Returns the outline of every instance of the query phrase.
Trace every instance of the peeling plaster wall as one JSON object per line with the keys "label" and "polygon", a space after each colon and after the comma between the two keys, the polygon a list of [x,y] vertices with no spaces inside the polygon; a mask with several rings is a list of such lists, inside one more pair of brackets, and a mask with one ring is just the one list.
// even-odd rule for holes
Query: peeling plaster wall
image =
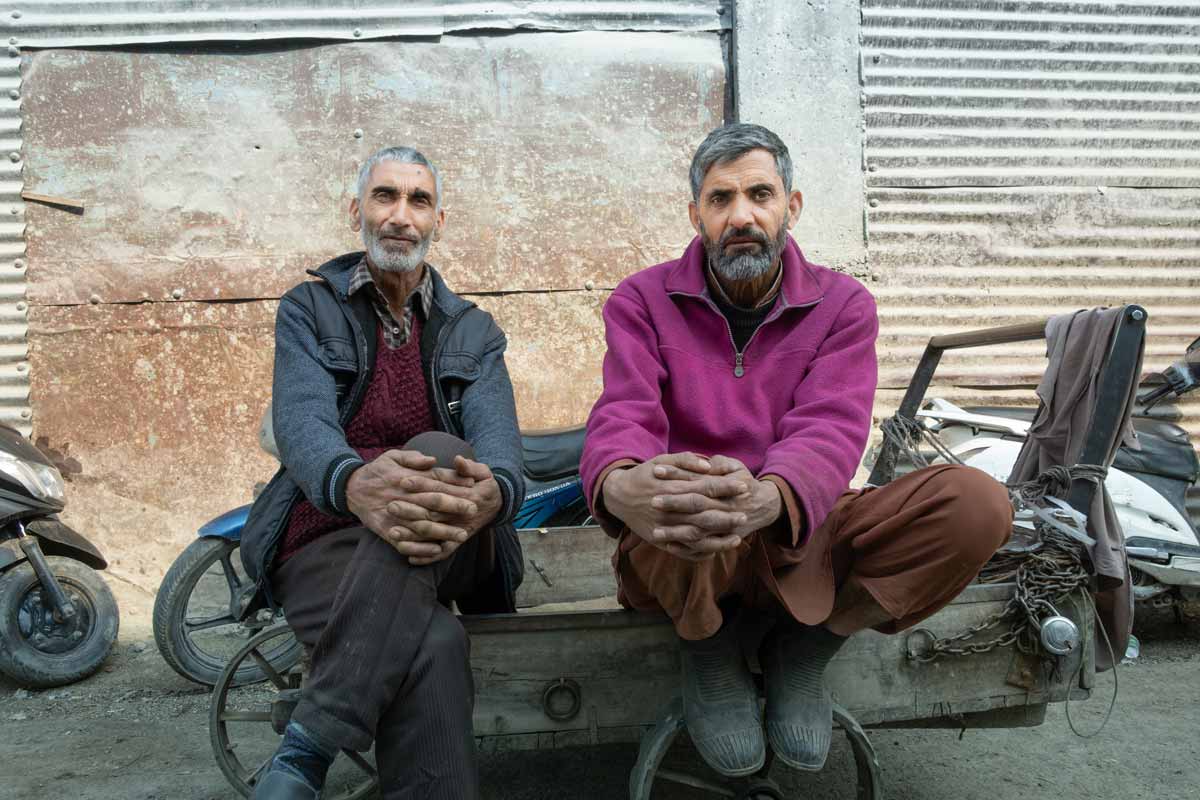
{"label": "peeling plaster wall", "polygon": [[255,430],[270,393],[275,300],[310,268],[358,245],[347,221],[348,190],[362,160],[381,145],[412,142],[443,169],[447,230],[430,255],[451,286],[493,313],[509,336],[508,358],[523,428],[551,427],[582,422],[600,390],[599,368],[604,346],[600,309],[612,286],[642,266],[677,256],[689,239],[686,172],[694,146],[723,116],[724,68],[718,35],[608,32],[301,46],[254,46],[236,50],[47,50],[24,56],[25,181],[28,190],[84,201],[83,215],[32,203],[27,209],[29,331],[34,439],[58,456],[69,472],[67,521],[93,536],[114,561],[115,576],[154,591],[163,571],[206,519],[249,500],[254,483],[269,478],[275,463],[256,448]]}

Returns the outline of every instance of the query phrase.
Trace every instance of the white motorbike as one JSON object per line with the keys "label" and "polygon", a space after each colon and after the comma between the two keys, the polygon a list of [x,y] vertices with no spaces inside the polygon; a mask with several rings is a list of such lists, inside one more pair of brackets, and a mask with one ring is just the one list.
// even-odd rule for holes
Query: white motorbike
{"label": "white motorbike", "polygon": [[[1120,448],[1104,480],[1124,532],[1129,563],[1134,577],[1134,595],[1138,602],[1160,607],[1174,606],[1179,615],[1200,605],[1200,536],[1186,506],[1186,493],[1200,479],[1200,461],[1185,429],[1161,416],[1150,416],[1151,408],[1168,396],[1180,397],[1200,387],[1200,338],[1188,346],[1186,356],[1161,373],[1162,384],[1141,390],[1132,420],[1142,449]],[[1007,481],[1034,417],[1035,409],[1010,407],[960,407],[943,399],[929,399],[915,415],[957,461],[983,470],[1002,482]]]}

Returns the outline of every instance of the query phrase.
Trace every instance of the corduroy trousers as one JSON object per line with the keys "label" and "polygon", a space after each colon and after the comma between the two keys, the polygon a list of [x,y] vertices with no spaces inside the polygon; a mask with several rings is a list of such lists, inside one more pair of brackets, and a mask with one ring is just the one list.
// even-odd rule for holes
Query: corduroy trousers
{"label": "corduroy trousers", "polygon": [[297,638],[311,653],[311,669],[292,717],[326,742],[361,752],[374,745],[383,800],[476,800],[479,794],[477,757],[472,725],[474,694],[467,633],[447,604],[476,585],[480,536],[472,537],[449,560],[415,567],[391,545],[363,526],[328,533],[302,548],[273,572],[273,589]]}

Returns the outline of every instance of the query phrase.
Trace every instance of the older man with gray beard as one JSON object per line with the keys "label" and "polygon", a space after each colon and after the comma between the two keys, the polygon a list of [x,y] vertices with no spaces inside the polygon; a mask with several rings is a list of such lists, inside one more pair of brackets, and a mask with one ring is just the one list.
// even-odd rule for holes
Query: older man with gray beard
{"label": "older man with gray beard", "polygon": [[260,800],[311,800],[317,798],[337,751],[374,749],[384,799],[475,800],[478,784],[472,724],[473,688],[465,630],[447,607],[453,599],[464,613],[512,611],[523,562],[511,522],[523,498],[520,440],[511,385],[504,363],[505,337],[488,314],[451,292],[425,257],[445,226],[440,174],[425,156],[409,147],[378,151],[363,164],[349,209],[350,227],[361,235],[366,250],[330,260],[281,299],[277,317],[272,421],[282,467],[252,508],[242,540],[242,559],[264,603],[281,606],[298,639],[310,650],[312,667],[278,752],[254,790]]}
{"label": "older man with gray beard", "polygon": [[[869,291],[851,277],[808,262],[788,233],[802,210],[802,195],[792,187],[792,160],[780,137],[760,126],[736,123],[711,132],[693,155],[689,215],[697,234],[680,258],[642,270],[621,282],[603,309],[608,347],[603,366],[604,389],[588,420],[581,473],[596,518],[618,541],[614,558],[620,602],[634,608],[668,614],[680,638],[685,723],[699,752],[714,769],[728,776],[746,776],[764,767],[767,743],[782,761],[797,769],[820,770],[830,747],[832,703],[824,682],[825,668],[849,636],[868,627],[893,634],[932,614],[961,591],[1008,535],[1012,511],[1005,488],[981,471],[959,466],[927,467],[877,489],[846,491],[867,440],[876,381],[876,309]],[[757,652],[766,690],[765,722],[742,645],[770,627]]]}

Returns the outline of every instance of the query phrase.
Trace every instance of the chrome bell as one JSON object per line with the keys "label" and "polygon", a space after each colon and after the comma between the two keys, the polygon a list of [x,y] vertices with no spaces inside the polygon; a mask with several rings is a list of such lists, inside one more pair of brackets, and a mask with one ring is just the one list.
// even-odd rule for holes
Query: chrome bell
{"label": "chrome bell", "polygon": [[1057,614],[1043,619],[1040,624],[1040,641],[1043,648],[1048,652],[1057,656],[1063,656],[1072,653],[1080,644],[1081,639],[1079,627],[1070,619]]}

